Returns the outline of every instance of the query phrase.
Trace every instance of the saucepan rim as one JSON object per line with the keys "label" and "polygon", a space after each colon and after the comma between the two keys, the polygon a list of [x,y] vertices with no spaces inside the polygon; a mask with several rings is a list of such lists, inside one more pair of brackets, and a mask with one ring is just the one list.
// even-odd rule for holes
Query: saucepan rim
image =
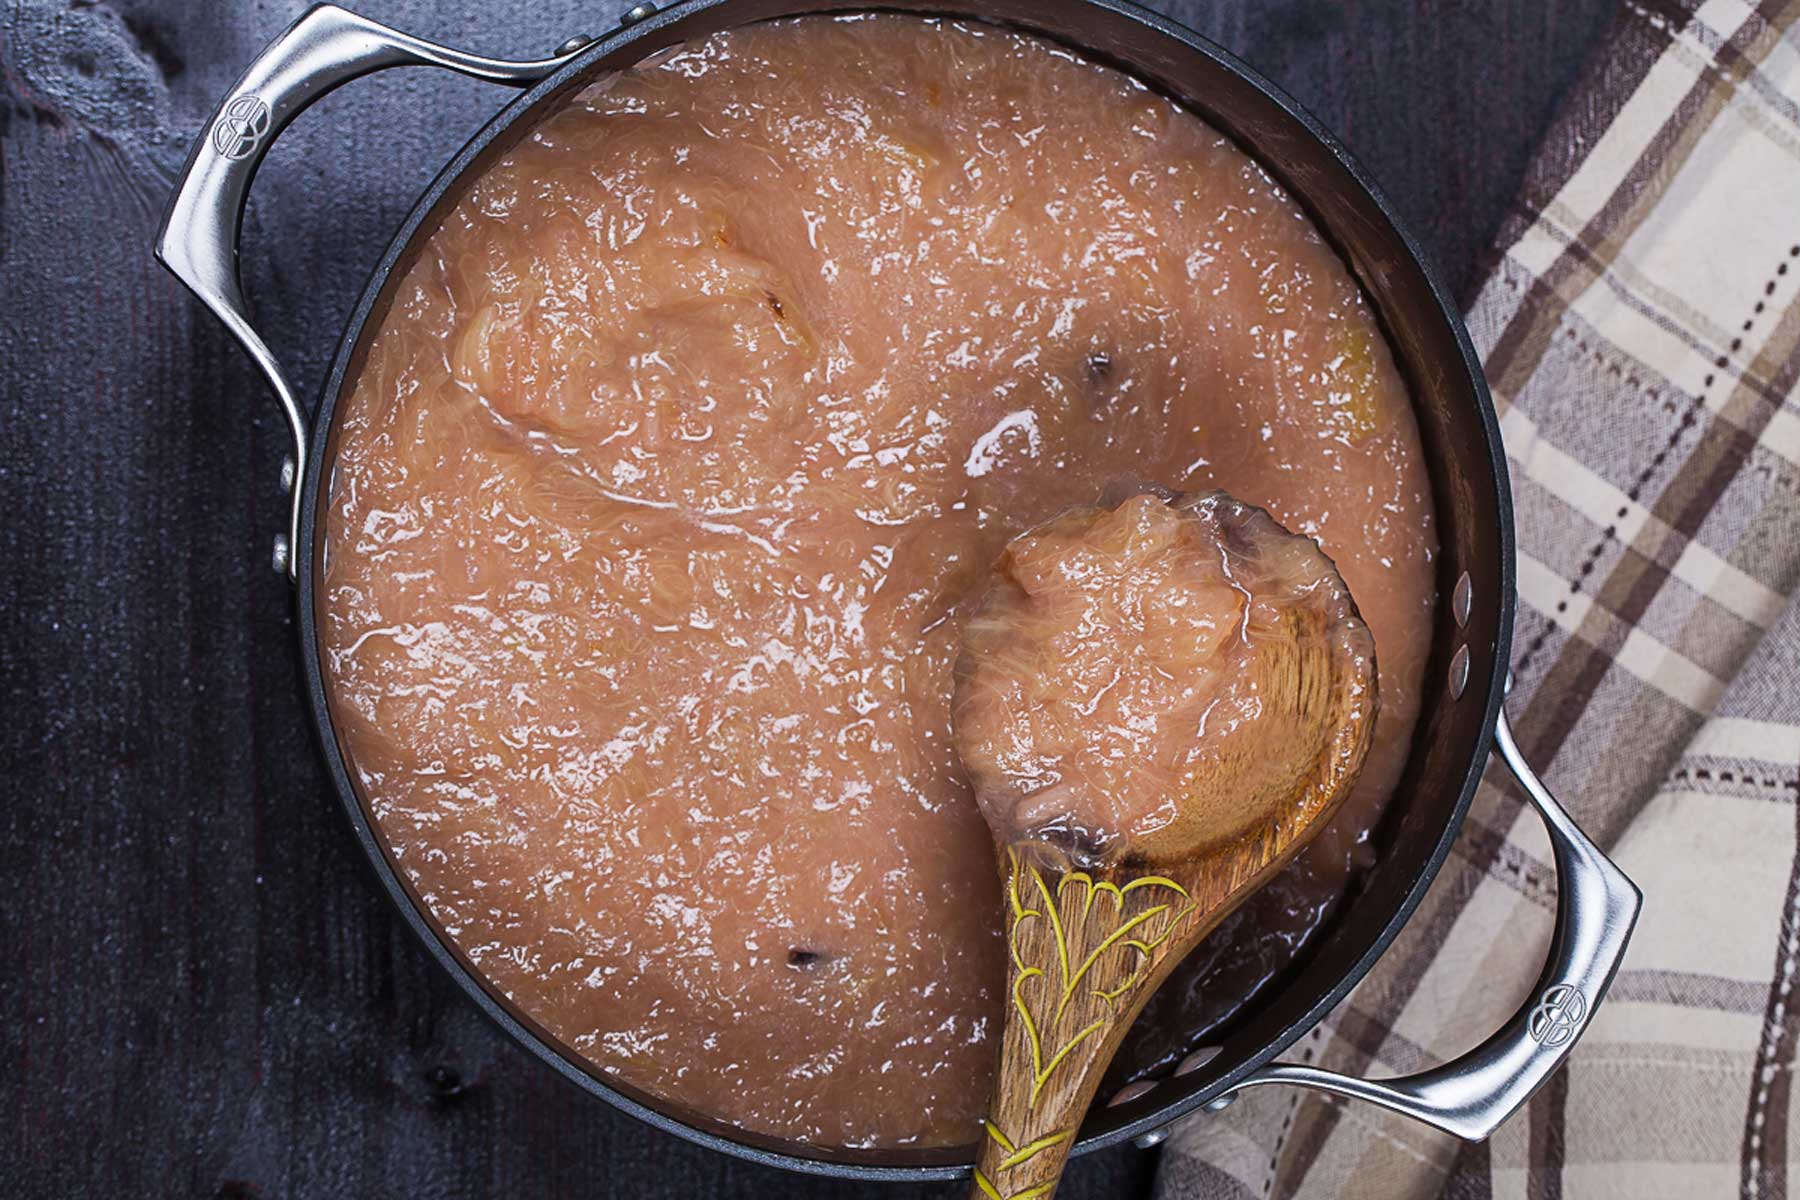
{"label": "saucepan rim", "polygon": [[[445,164],[391,238],[347,322],[311,422],[313,435],[303,480],[296,597],[302,668],[313,722],[335,791],[378,882],[412,932],[476,1005],[512,1039],[578,1087],[656,1128],[759,1164],[833,1176],[896,1181],[946,1179],[967,1174],[969,1162],[950,1161],[955,1151],[857,1150],[814,1146],[759,1135],[662,1103],[573,1054],[504,999],[460,953],[432,917],[379,838],[360,790],[353,781],[332,722],[314,613],[319,595],[315,573],[321,565],[322,503],[328,492],[334,413],[395,270],[471,168],[522,130],[542,102],[585,78],[599,63],[699,15],[715,11],[724,19],[705,32],[803,13],[896,10],[1030,27],[1030,23],[992,12],[1006,3],[976,0],[859,4],[843,0],[783,0],[747,5],[728,0],[686,0],[595,40],[581,54],[507,103]],[[1485,660],[1487,691],[1459,700],[1484,706],[1460,787],[1436,844],[1382,928],[1355,962],[1318,1001],[1279,1028],[1233,1069],[1152,1104],[1148,1098],[1107,1116],[1117,1123],[1079,1139],[1075,1154],[1112,1146],[1166,1124],[1221,1095],[1310,1030],[1367,972],[1415,911],[1458,835],[1490,752],[1494,723],[1500,711],[1513,624],[1513,534],[1508,476],[1496,417],[1477,358],[1459,314],[1388,199],[1335,138],[1278,87],[1227,51],[1179,24],[1124,0],[1063,0],[1067,4],[1133,23],[1168,49],[1202,57],[1262,94],[1299,131],[1325,149],[1384,220],[1409,261],[1405,262],[1457,349],[1455,386],[1473,396],[1462,433],[1483,439],[1493,489],[1499,587],[1483,600],[1497,612],[1492,649],[1471,648]],[[733,21],[730,9],[754,10],[757,15]],[[1046,35],[1082,50],[1076,40],[1051,31]],[[1251,144],[1245,150],[1266,163]]]}

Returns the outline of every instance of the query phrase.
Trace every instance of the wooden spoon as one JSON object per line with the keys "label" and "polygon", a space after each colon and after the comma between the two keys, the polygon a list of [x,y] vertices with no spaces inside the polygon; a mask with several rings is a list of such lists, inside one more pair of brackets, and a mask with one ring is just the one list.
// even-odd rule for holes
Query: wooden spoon
{"label": "wooden spoon", "polygon": [[[955,738],[998,844],[1010,954],[1001,1058],[971,1193],[986,1200],[1027,1200],[1051,1195],[1104,1070],[1143,1005],[1184,955],[1322,828],[1351,787],[1369,746],[1377,700],[1373,643],[1340,576],[1314,542],[1284,531],[1267,513],[1218,493],[1113,497],[1100,507],[1070,512],[1012,542],[998,566],[1000,582],[965,629],[955,705]],[[1223,634],[1202,619],[1212,584],[1224,586],[1238,607]],[[1221,637],[1192,678],[1180,678],[1167,657]],[[1119,700],[1120,672],[1141,671],[1144,687]],[[1171,637],[1158,604],[1193,618]],[[1110,654],[1120,669],[1097,700],[1106,665]],[[1119,795],[1135,787],[1167,794]]]}

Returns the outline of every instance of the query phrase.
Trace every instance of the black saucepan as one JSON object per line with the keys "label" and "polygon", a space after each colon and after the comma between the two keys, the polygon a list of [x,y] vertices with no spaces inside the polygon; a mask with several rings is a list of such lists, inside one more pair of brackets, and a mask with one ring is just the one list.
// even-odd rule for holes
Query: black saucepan
{"label": "black saucepan", "polygon": [[[1581,835],[1520,761],[1501,712],[1513,613],[1513,533],[1507,477],[1494,411],[1464,326],[1391,208],[1334,138],[1256,72],[1189,31],[1121,0],[893,0],[878,7],[976,19],[1030,30],[1136,75],[1233,137],[1299,199],[1355,271],[1381,318],[1414,398],[1440,526],[1439,603],[1419,727],[1406,775],[1377,835],[1380,858],[1363,888],[1283,988],[1240,1020],[1208,1064],[1089,1117],[1076,1153],[1136,1137],[1147,1142],[1172,1120],[1257,1083],[1292,1082],[1369,1100],[1467,1137],[1485,1137],[1561,1063],[1610,981],[1638,911],[1637,889]],[[381,885],[426,949],[510,1037],[584,1090],[662,1129],[758,1162],[829,1174],[894,1179],[946,1178],[968,1171],[968,1151],[874,1151],[821,1148],[754,1135],[632,1089],[559,1045],[483,980],[432,918],[385,851],[342,755],[327,703],[314,619],[337,408],[416,246],[488,161],[507,150],[570,90],[659,50],[752,21],[869,6],[827,0],[690,0],[662,11],[640,4],[613,33],[573,39],[547,60],[513,62],[488,59],[425,42],[329,6],[314,8],[272,43],[237,82],[195,144],[165,218],[156,252],[252,353],[282,402],[295,439],[291,527],[277,540],[276,563],[295,582],[306,687],[335,789]],[[288,121],[319,95],[357,75],[394,65],[434,65],[524,89],[446,165],[394,236],[348,322],[323,392],[310,416],[251,323],[237,282],[237,242],[245,194],[264,152]],[[1561,897],[1555,944],[1530,1002],[1499,1032],[1465,1058],[1414,1078],[1372,1083],[1272,1062],[1360,980],[1411,914],[1452,846],[1492,746],[1497,746],[1547,822],[1557,854]]]}

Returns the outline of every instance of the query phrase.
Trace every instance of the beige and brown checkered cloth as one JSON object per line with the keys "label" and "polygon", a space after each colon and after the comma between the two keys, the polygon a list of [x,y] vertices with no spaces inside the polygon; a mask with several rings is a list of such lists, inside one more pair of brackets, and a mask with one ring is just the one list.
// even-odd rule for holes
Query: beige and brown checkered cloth
{"label": "beige and brown checkered cloth", "polygon": [[[1163,1200],[1279,1197],[1784,1198],[1800,1120],[1792,1079],[1800,1027],[1800,852],[1800,200],[1800,0],[1709,0],[1690,9],[1671,0],[1627,0],[1612,37],[1548,139],[1469,321],[1500,411],[1517,507],[1519,615],[1510,708],[1522,748],[1566,805],[1642,887],[1647,903],[1625,965],[1570,1063],[1490,1143],[1466,1145],[1370,1107],[1279,1087],[1251,1089],[1228,1111],[1191,1120],[1169,1141],[1157,1183]],[[1339,1070],[1376,1076],[1415,1071],[1462,1053],[1514,1011],[1538,973],[1552,928],[1556,883],[1541,824],[1492,770],[1459,845],[1407,930],[1348,1002],[1291,1053]]]}

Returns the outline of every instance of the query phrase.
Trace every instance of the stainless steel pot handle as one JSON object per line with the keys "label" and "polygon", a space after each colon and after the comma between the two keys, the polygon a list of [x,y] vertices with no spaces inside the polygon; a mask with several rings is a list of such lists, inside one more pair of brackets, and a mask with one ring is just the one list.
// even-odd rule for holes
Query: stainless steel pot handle
{"label": "stainless steel pot handle", "polygon": [[[1362,1080],[1311,1067],[1279,1063],[1263,1067],[1235,1085],[1231,1091],[1271,1083],[1293,1083],[1378,1105],[1469,1140],[1484,1140],[1521,1107],[1562,1064],[1587,1025],[1619,967],[1642,904],[1642,893],[1612,861],[1582,833],[1525,762],[1502,710],[1495,724],[1495,742],[1502,758],[1546,824],[1553,846],[1558,877],[1559,905],[1549,959],[1527,1002],[1499,1031],[1463,1058],[1411,1076],[1382,1080]],[[1229,1093],[1211,1102],[1215,1107],[1231,1098]]]}
{"label": "stainless steel pot handle", "polygon": [[265,375],[283,408],[294,443],[294,474],[283,474],[292,494],[289,532],[277,542],[276,563],[294,579],[302,492],[299,475],[307,461],[307,416],[292,385],[251,322],[239,281],[238,248],[246,194],[266,151],[287,124],[308,105],[343,82],[388,66],[435,65],[492,82],[522,87],[544,77],[575,57],[591,38],[569,39],[557,56],[533,61],[504,61],[458,51],[402,33],[332,5],[318,5],[304,14],[268,45],[235,84],[195,142],[166,211],[156,242],[155,255],[225,324]]}

